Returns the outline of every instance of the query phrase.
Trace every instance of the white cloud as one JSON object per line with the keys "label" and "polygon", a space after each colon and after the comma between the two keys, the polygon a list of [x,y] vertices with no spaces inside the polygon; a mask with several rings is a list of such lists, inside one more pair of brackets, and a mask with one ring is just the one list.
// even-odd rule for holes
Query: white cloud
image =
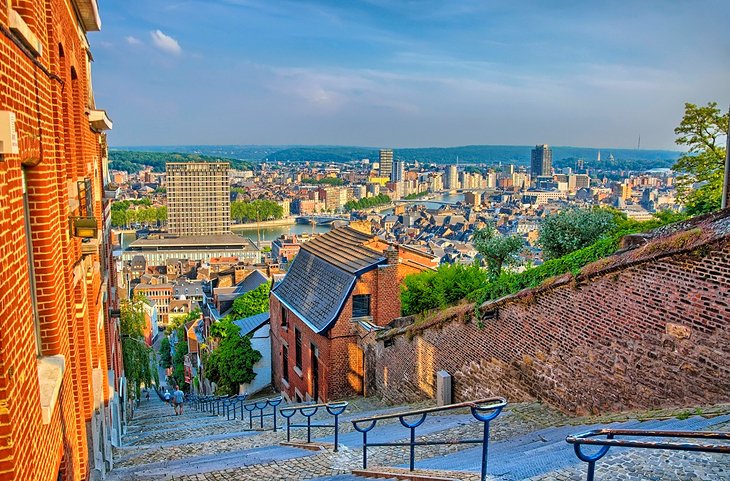
{"label": "white cloud", "polygon": [[143,42],[139,39],[133,36],[128,36],[126,37],[125,38],[126,42],[131,45],[141,45],[142,43]]}
{"label": "white cloud", "polygon": [[173,38],[165,34],[160,30],[156,30],[150,33],[153,44],[158,48],[163,51],[175,55],[179,55],[183,52],[178,42]]}

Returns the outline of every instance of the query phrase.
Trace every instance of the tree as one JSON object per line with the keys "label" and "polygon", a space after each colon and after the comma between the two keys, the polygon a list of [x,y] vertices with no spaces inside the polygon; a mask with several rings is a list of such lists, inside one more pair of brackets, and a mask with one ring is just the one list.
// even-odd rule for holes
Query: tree
{"label": "tree", "polygon": [[207,358],[206,367],[207,377],[218,385],[218,392],[222,394],[237,394],[239,385],[252,382],[256,375],[252,367],[263,357],[260,352],[252,348],[249,336],[240,336],[240,329],[228,316],[215,324],[217,330],[212,330],[217,346]]}
{"label": "tree", "polygon": [[546,217],[540,228],[539,242],[543,249],[545,260],[558,258],[582,248],[589,246],[605,235],[615,230],[617,226],[615,214],[605,209],[568,209]]}
{"label": "tree", "polygon": [[[690,103],[685,103],[685,114],[675,132],[677,136],[676,144],[687,146],[688,152],[680,157],[672,168],[681,173],[677,179],[678,198],[685,206],[689,215],[697,215],[719,209],[721,205],[722,188],[726,150],[722,142],[728,130],[728,113],[723,115],[715,102],[708,102],[707,106],[700,106]],[[691,189],[694,183],[701,184],[697,189]]]}
{"label": "tree", "polygon": [[523,240],[517,236],[505,236],[500,234],[492,224],[475,232],[473,242],[476,249],[486,260],[489,276],[493,279],[499,276],[504,265],[512,264],[516,262],[516,255],[523,247]]}
{"label": "tree", "polygon": [[144,341],[145,316],[144,305],[147,301],[143,296],[137,295],[133,299],[121,301],[120,329],[125,378],[127,378],[128,396],[140,398],[141,384],[150,385],[157,372],[153,367],[154,363],[154,356],[153,351]]}
{"label": "tree", "polygon": [[451,304],[455,304],[472,292],[484,286],[486,279],[486,272],[477,265],[466,266],[459,264],[443,264],[435,271],[426,271],[405,277],[401,291],[401,298],[402,314],[407,315],[416,314],[432,309],[443,308]]}
{"label": "tree", "polygon": [[239,319],[248,317],[265,312],[269,311],[269,297],[270,287],[268,283],[265,283],[235,299],[232,307],[231,316],[235,319]]}
{"label": "tree", "polygon": [[184,326],[177,330],[177,342],[174,347],[174,354],[172,360],[173,373],[172,377],[174,378],[176,384],[180,386],[185,390],[189,386],[185,382],[185,370],[184,365],[185,357],[188,353],[187,333]]}
{"label": "tree", "polygon": [[170,368],[172,365],[172,359],[170,342],[168,337],[164,337],[161,342],[160,347],[160,354],[161,366],[166,369]]}

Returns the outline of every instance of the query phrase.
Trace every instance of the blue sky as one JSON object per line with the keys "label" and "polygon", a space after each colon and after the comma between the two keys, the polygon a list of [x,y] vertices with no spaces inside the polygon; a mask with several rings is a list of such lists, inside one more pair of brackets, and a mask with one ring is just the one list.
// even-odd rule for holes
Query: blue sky
{"label": "blue sky", "polygon": [[642,148],[675,148],[673,130],[681,118],[684,102],[703,103],[713,100],[726,108],[730,101],[730,10],[727,0],[587,1],[355,0],[100,0],[102,31],[88,34],[94,55],[93,76],[96,105],[107,110],[115,125],[109,139],[112,145],[247,144],[320,144],[406,147],[487,144],[543,144],[606,147],[635,147],[640,134]]}

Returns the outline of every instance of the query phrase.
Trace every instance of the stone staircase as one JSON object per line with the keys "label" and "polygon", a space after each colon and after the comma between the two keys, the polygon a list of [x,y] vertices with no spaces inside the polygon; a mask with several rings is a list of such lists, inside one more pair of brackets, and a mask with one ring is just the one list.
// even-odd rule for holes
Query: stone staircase
{"label": "stone staircase", "polygon": [[[362,467],[362,434],[354,431],[349,420],[379,414],[404,411],[410,407],[385,407],[359,400],[340,418],[339,452],[335,453],[328,445],[333,442],[332,430],[318,429],[313,432],[313,442],[322,449],[305,449],[279,444],[287,439],[285,431],[247,431],[248,421],[232,420],[197,411],[187,404],[183,415],[175,417],[172,407],[155,398],[143,402],[128,427],[123,446],[115,451],[115,468],[107,480],[178,480],[182,481],[265,480],[361,481],[369,478],[350,474]],[[730,406],[714,411],[712,417],[693,416],[683,419],[650,420],[642,422],[630,419],[610,424],[603,420],[570,418],[539,404],[517,404],[509,406],[491,425],[488,479],[509,481],[527,479],[535,481],[585,480],[585,464],[577,459],[565,436],[599,427],[675,430],[728,430],[730,426]],[[596,479],[605,480],[730,480],[730,456],[695,453],[669,453],[614,448],[599,462]],[[463,445],[416,447],[416,472],[447,471],[441,476],[468,481],[479,479],[480,448]],[[417,431],[419,440],[440,440],[479,437],[480,423],[475,422],[468,412],[430,416]],[[368,467],[384,473],[379,479],[404,479],[395,475],[407,473],[407,450],[403,448],[369,448]],[[368,441],[387,442],[407,439],[408,431],[395,420],[380,424],[368,434]],[[306,435],[292,430],[292,440],[303,439]]]}

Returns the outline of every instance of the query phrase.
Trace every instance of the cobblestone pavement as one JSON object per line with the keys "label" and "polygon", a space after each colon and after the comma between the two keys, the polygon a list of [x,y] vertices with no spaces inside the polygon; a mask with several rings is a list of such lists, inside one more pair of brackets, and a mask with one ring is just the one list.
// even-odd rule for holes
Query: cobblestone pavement
{"label": "cobblestone pavement", "polygon": [[[154,399],[141,406],[125,437],[125,446],[115,450],[115,468],[109,480],[177,480],[181,481],[256,480],[308,480],[348,473],[352,470],[361,468],[362,450],[349,420],[385,410],[395,412],[431,405],[427,403],[398,408],[387,408],[370,399],[353,401],[341,421],[341,438],[345,443],[336,454],[330,448],[315,452],[277,446],[286,439],[285,431],[245,432],[248,423],[240,420],[231,421],[186,407],[186,414],[174,417],[171,407]],[[712,454],[620,449],[612,448],[608,455],[597,463],[596,478],[602,481],[675,480],[730,481],[730,461],[730,457]],[[570,417],[538,403],[511,404],[491,425],[490,438],[492,443],[506,442],[517,437],[553,427],[601,424],[637,419],[664,419],[697,415],[712,416],[730,413],[730,405],[715,406],[697,411],[687,409],[635,412],[599,417]],[[418,440],[438,441],[480,437],[481,425],[471,421],[467,412],[463,417],[445,416],[439,419],[444,429],[436,428]],[[368,449],[368,462],[370,468],[405,465],[408,458],[407,449],[398,447]],[[572,465],[525,479],[532,481],[576,481],[586,479],[586,464],[576,460]],[[469,445],[449,446],[417,448],[417,460],[435,459],[474,447]],[[478,480],[478,473],[452,472],[450,477],[467,481]],[[313,438],[330,443],[331,430],[314,430]],[[396,420],[378,423],[378,428],[389,426],[394,433]],[[408,436],[408,430],[400,429],[402,440]],[[724,423],[722,430],[730,430],[730,423]],[[515,479],[497,475],[494,479]],[[282,450],[288,450],[286,456],[281,455]]]}

